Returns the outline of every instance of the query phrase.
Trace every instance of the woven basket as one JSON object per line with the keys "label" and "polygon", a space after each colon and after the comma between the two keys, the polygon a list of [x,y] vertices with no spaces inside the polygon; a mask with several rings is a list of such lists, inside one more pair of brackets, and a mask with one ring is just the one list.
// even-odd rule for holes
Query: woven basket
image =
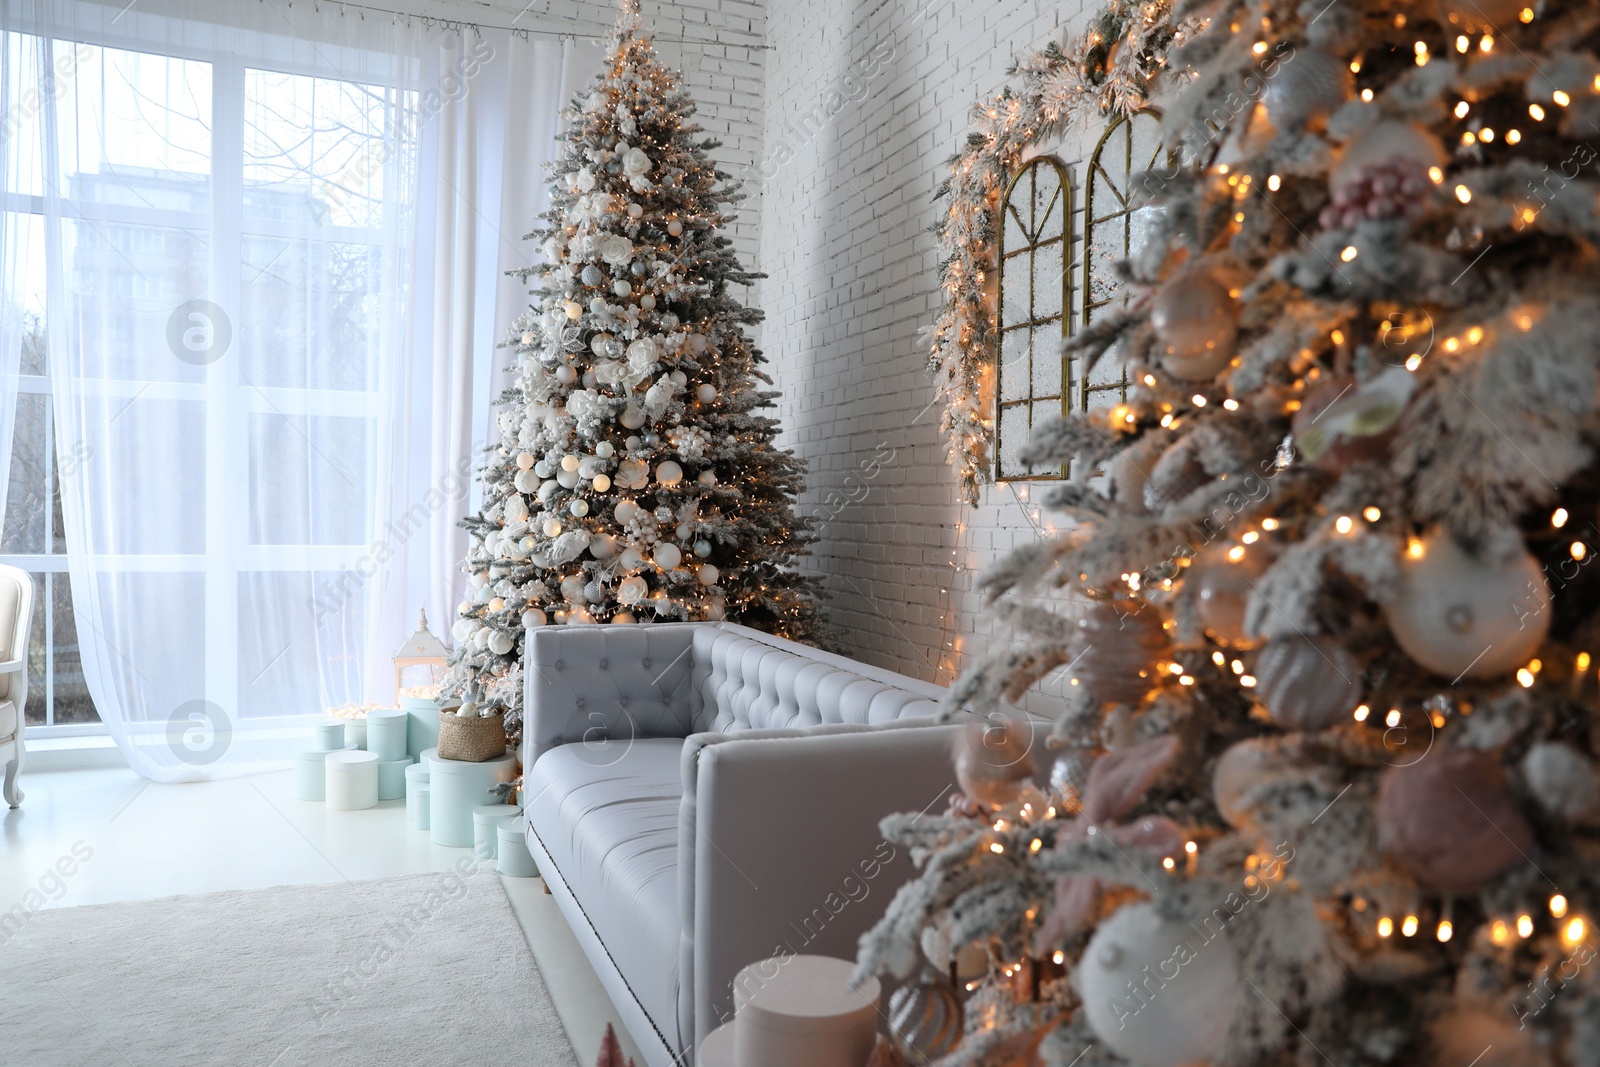
{"label": "woven basket", "polygon": [[451,711],[442,711],[440,715],[440,726],[437,749],[439,758],[469,762],[482,762],[500,757],[507,751],[507,741],[502,713],[497,712],[487,718],[477,715],[462,718]]}

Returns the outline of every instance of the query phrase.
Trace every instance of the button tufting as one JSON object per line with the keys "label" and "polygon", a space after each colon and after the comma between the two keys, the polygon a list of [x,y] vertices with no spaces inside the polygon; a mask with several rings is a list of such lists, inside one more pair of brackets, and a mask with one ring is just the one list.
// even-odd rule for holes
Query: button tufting
{"label": "button tufting", "polygon": [[622,697],[620,700],[620,705],[625,708],[629,706],[629,701],[627,697]]}
{"label": "button tufting", "polygon": [[562,660],[559,659],[555,661],[554,666],[555,669],[559,670],[563,669],[564,665]]}
{"label": "button tufting", "polygon": [[603,658],[599,661],[598,666],[603,670],[608,668],[608,659]]}
{"label": "button tufting", "polygon": [[576,701],[576,705],[578,708],[582,708],[586,706],[586,700],[583,698],[578,698]]}
{"label": "button tufting", "polygon": [[650,659],[646,658],[642,661],[642,666],[645,668],[649,668],[651,664]]}

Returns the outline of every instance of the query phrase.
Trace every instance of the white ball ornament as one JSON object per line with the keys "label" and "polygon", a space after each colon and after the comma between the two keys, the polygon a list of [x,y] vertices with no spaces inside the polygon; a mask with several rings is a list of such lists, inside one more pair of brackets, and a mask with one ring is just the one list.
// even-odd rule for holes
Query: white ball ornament
{"label": "white ball ornament", "polygon": [[595,492],[606,492],[611,486],[611,480],[609,476],[604,474],[598,474],[594,476],[591,484]]}
{"label": "white ball ornament", "polygon": [[697,355],[702,354],[709,348],[709,342],[705,335],[701,334],[691,334],[688,339],[688,344],[691,352]]}
{"label": "white ball ornament", "polygon": [[623,625],[634,624],[636,620],[635,616],[631,613],[626,611],[618,611],[610,620],[612,624]]}
{"label": "white ball ornament", "polygon": [[566,364],[560,364],[554,372],[554,376],[558,383],[565,385],[570,385],[577,380],[577,372],[573,366]]}
{"label": "white ball ornament", "polygon": [[612,287],[615,294],[620,297],[625,297],[631,294],[632,290],[632,284],[625,280],[619,280],[614,283]]}
{"label": "white ball ornament", "polygon": [[645,415],[637,407],[629,406],[618,416],[618,422],[627,429],[637,429],[643,426],[646,420]]}
{"label": "white ball ornament", "polygon": [[560,589],[563,596],[569,603],[580,604],[584,602],[584,580],[580,577],[573,574],[561,580]]}
{"label": "white ball ornament", "polygon": [[543,531],[546,537],[554,538],[562,532],[562,524],[557,520],[553,518],[546,520],[543,525]]}
{"label": "white ball ornament", "polygon": [[518,491],[524,493],[536,493],[540,485],[540,480],[536,473],[530,470],[524,470],[517,473],[513,479],[513,484]]}
{"label": "white ball ornament", "polygon": [[639,451],[643,446],[642,439],[636,435],[631,435],[626,438],[624,443],[625,447],[628,451]]}
{"label": "white ball ornament", "polygon": [[696,572],[697,580],[703,585],[710,586],[716,584],[720,576],[720,572],[716,566],[708,563],[700,565]]}
{"label": "white ball ornament", "polygon": [[686,386],[688,381],[687,374],[681,370],[673,370],[668,376],[670,381],[674,384],[680,387]]}
{"label": "white ball ornament", "polygon": [[525,629],[529,629],[547,624],[548,619],[546,613],[540,609],[529,609],[522,614],[521,622]]}
{"label": "white ball ornament", "polygon": [[644,210],[643,206],[637,203],[629,203],[626,210],[629,217],[636,219],[640,218],[644,215]]}
{"label": "white ball ornament", "polygon": [[[1125,905],[1097,928],[1074,975],[1088,1024],[1106,1047],[1139,1067],[1182,1067],[1211,1060],[1219,1053],[1238,1004],[1240,985],[1228,944],[1206,942],[1190,925],[1163,919],[1151,903]],[[1129,991],[1144,988],[1148,975],[1158,976],[1150,993],[1140,999]]]}
{"label": "white ball ornament", "polygon": [[513,650],[515,643],[513,638],[505,632],[500,630],[495,630],[489,636],[487,648],[496,655],[506,655]]}
{"label": "white ball ornament", "polygon": [[577,499],[570,502],[568,509],[573,516],[581,518],[587,515],[590,509],[588,503],[581,499]]}
{"label": "white ball ornament", "polygon": [[475,589],[480,589],[487,584],[488,578],[484,572],[479,571],[472,573],[469,577],[469,584]]}
{"label": "white ball ornament", "polygon": [[576,321],[581,317],[583,310],[581,305],[572,301],[565,302],[563,309],[568,319],[572,321]]}
{"label": "white ball ornament", "polygon": [[580,480],[580,476],[577,471],[562,470],[557,473],[556,480],[559,486],[568,489],[572,489],[576,488]]}
{"label": "white ball ornament", "polygon": [[683,232],[684,227],[681,221],[675,219],[670,221],[667,226],[667,230],[669,234],[675,237],[680,236]]}
{"label": "white ball ornament", "polygon": [[534,455],[525,452],[518,455],[516,461],[517,467],[521,470],[530,470],[534,468],[538,461]]}
{"label": "white ball ornament", "polygon": [[566,471],[578,471],[581,462],[579,457],[574,454],[568,454],[563,457],[561,461],[561,468]]}
{"label": "white ball ornament", "polygon": [[541,459],[535,463],[533,470],[540,478],[545,479],[552,477],[556,470],[555,466],[547,460]]}
{"label": "white ball ornament", "polygon": [[647,293],[640,297],[639,305],[647,310],[655,310],[657,303],[655,296]]}
{"label": "white ball ornament", "polygon": [[521,345],[525,347],[531,347],[535,342],[534,334],[530,331],[526,331],[521,334],[520,341]]}
{"label": "white ball ornament", "polygon": [[592,556],[597,559],[607,559],[616,554],[618,550],[618,542],[614,536],[607,534],[600,534],[591,541],[588,547]]}
{"label": "white ball ornament", "polygon": [[639,513],[639,507],[631,500],[624,499],[617,502],[613,510],[613,514],[618,522],[625,524],[633,520]]}
{"label": "white ball ornament", "polygon": [[468,640],[477,627],[476,621],[470,618],[458,618],[452,626],[451,633],[454,640],[460,643]]}
{"label": "white ball ornament", "polygon": [[639,603],[647,595],[648,589],[647,582],[642,578],[635,575],[625,579],[617,586],[616,597],[620,603],[631,605]]}
{"label": "white ball ornament", "polygon": [[491,599],[488,605],[488,610],[492,613],[497,613],[504,610],[505,606],[504,598],[498,597]]}
{"label": "white ball ornament", "polygon": [[677,462],[668,459],[657,466],[656,471],[656,478],[659,483],[665,486],[673,486],[679,484],[683,478],[683,470]]}
{"label": "white ball ornament", "polygon": [[1393,598],[1384,605],[1385,616],[1397,643],[1416,663],[1443,677],[1485,679],[1504,675],[1525,663],[1541,646],[1549,632],[1553,613],[1550,591],[1536,559],[1523,550],[1504,562],[1475,559],[1446,533],[1438,532],[1410,544],[1402,554],[1400,579]]}
{"label": "white ball ornament", "polygon": [[595,455],[603,459],[608,458],[614,455],[615,449],[611,443],[607,441],[601,441],[595,445]]}
{"label": "white ball ornament", "polygon": [[1192,267],[1179,272],[1162,285],[1152,305],[1150,321],[1157,339],[1162,367],[1175,377],[1188,383],[1210,380],[1229,363],[1236,351],[1239,305],[1226,286],[1209,271],[1199,267]]}
{"label": "white ball ornament", "polygon": [[642,553],[637,548],[627,547],[621,554],[619,558],[619,565],[623,568],[629,570],[636,570],[644,565],[645,559]]}
{"label": "white ball ornament", "polygon": [[[463,600],[458,605],[458,615],[466,616],[471,612],[473,606],[470,600]],[[460,620],[461,621],[471,622],[472,620],[468,619]]]}
{"label": "white ball ornament", "polygon": [[697,556],[701,558],[707,558],[711,554],[713,546],[708,540],[703,539],[695,540],[694,547],[694,551]]}
{"label": "white ball ornament", "polygon": [[558,482],[554,479],[549,479],[540,484],[537,493],[537,497],[541,504],[548,504],[555,493],[560,487]]}
{"label": "white ball ornament", "polygon": [[678,524],[675,528],[675,533],[680,541],[688,541],[693,533],[693,529],[691,525],[686,522]]}
{"label": "white ball ornament", "polygon": [[709,403],[715,400],[718,395],[718,391],[714,385],[708,383],[699,385],[695,394],[702,403]]}
{"label": "white ball ornament", "polygon": [[681,550],[676,546],[670,543],[659,543],[654,550],[653,558],[656,565],[664,570],[672,570],[679,566],[682,560]]}
{"label": "white ball ornament", "polygon": [[698,482],[702,485],[708,487],[714,487],[717,483],[717,477],[714,471],[710,470],[703,470],[697,477]]}

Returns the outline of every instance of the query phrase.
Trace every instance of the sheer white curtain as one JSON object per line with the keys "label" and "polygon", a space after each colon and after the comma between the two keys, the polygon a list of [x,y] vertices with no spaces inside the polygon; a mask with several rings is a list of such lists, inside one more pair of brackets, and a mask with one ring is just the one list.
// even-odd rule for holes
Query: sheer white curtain
{"label": "sheer white curtain", "polygon": [[[488,360],[488,351],[447,353],[417,341],[434,299],[418,243],[423,176],[442,172],[439,153],[460,149],[433,129],[450,110],[489,95],[482,71],[451,70],[437,61],[440,36],[423,23],[307,4],[149,0],[127,7],[61,0],[0,0],[8,78],[31,69],[37,106],[28,127],[7,128],[0,294],[42,289],[68,564],[83,672],[97,709],[135,771],[161,781],[196,779],[265,769],[305,742],[305,720],[332,704],[389,693],[387,659],[424,601],[441,611],[440,532],[464,510],[463,502],[430,503],[454,463],[430,428],[471,424],[476,394],[434,389],[438,360]],[[556,113],[556,99],[502,100],[501,137],[519,138],[528,113]],[[432,509],[424,532],[398,533],[417,505]],[[10,304],[0,334],[0,362],[14,350]],[[31,143],[40,157],[31,186],[24,155]]]}
{"label": "sheer white curtain", "polygon": [[386,658],[411,631],[418,607],[424,607],[436,633],[445,638],[465,589],[459,564],[466,554],[467,536],[457,522],[470,508],[483,447],[497,438],[488,416],[494,399],[510,384],[510,356],[497,348],[529,300],[526,285],[507,273],[528,266],[539,253],[534,242],[523,240],[548,204],[544,165],[553,157],[560,110],[600,70],[604,53],[599,43],[469,30],[428,48],[423,80],[441,88],[438,97],[424,97],[417,213],[418,240],[412,291],[417,295],[407,351],[395,370],[402,384],[388,393],[385,440],[411,442],[388,457],[395,466],[379,479],[380,488],[406,494],[381,500],[378,513],[388,516],[382,548],[395,556],[386,574],[372,586],[367,616],[374,621],[367,650],[367,695],[372,701],[387,700]]}

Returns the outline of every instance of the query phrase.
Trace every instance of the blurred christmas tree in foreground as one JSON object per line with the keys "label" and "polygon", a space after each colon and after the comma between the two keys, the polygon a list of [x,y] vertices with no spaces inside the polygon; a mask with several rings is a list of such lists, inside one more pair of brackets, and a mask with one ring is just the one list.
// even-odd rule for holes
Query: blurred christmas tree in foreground
{"label": "blurred christmas tree in foreground", "polygon": [[946,1064],[1484,1066],[1600,1065],[1600,976],[1591,924],[1600,914],[1600,785],[1592,720],[1600,643],[1600,584],[1586,565],[1597,548],[1596,365],[1600,350],[1600,193],[1587,140],[1600,134],[1600,8],[1592,3],[1431,0],[1427,4],[1313,1],[1180,6],[1199,27],[1169,58],[1182,77],[1161,118],[1174,165],[1141,179],[1155,232],[1124,266],[1131,304],[1069,343],[1086,360],[1120,360],[1132,386],[1123,403],[1041,429],[1026,461],[1073,470],[1046,503],[1073,518],[1069,532],[1018,551],[985,576],[985,593],[1018,642],[964,677],[953,705],[988,714],[1057,668],[1070,675],[1074,697],[1054,730],[1048,790],[1033,785],[1023,723],[996,717],[964,738],[956,768],[966,794],[946,818],[891,817],[884,831],[924,865],[862,945],[861,970],[909,977],[890,1013],[905,1048]]}
{"label": "blurred christmas tree in foreground", "polygon": [[498,419],[504,440],[481,472],[485,507],[464,522],[474,540],[464,568],[475,591],[456,622],[450,689],[475,695],[484,711],[504,710],[513,741],[520,730],[522,633],[539,625],[728,619],[802,641],[820,636],[816,583],[791,570],[809,540],[810,520],[794,515],[794,498],[803,486],[803,461],[772,445],[779,424],[761,413],[777,397],[743,328],[761,319],[728,291],[759,276],[744,271],[721,230],[741,196],[707,156],[717,142],[699,139],[691,102],[640,31],[637,0],[625,0],[622,21],[604,68],[571,124],[555,169],[547,229],[538,231],[548,264],[529,271],[539,301],[512,330],[520,374]]}

